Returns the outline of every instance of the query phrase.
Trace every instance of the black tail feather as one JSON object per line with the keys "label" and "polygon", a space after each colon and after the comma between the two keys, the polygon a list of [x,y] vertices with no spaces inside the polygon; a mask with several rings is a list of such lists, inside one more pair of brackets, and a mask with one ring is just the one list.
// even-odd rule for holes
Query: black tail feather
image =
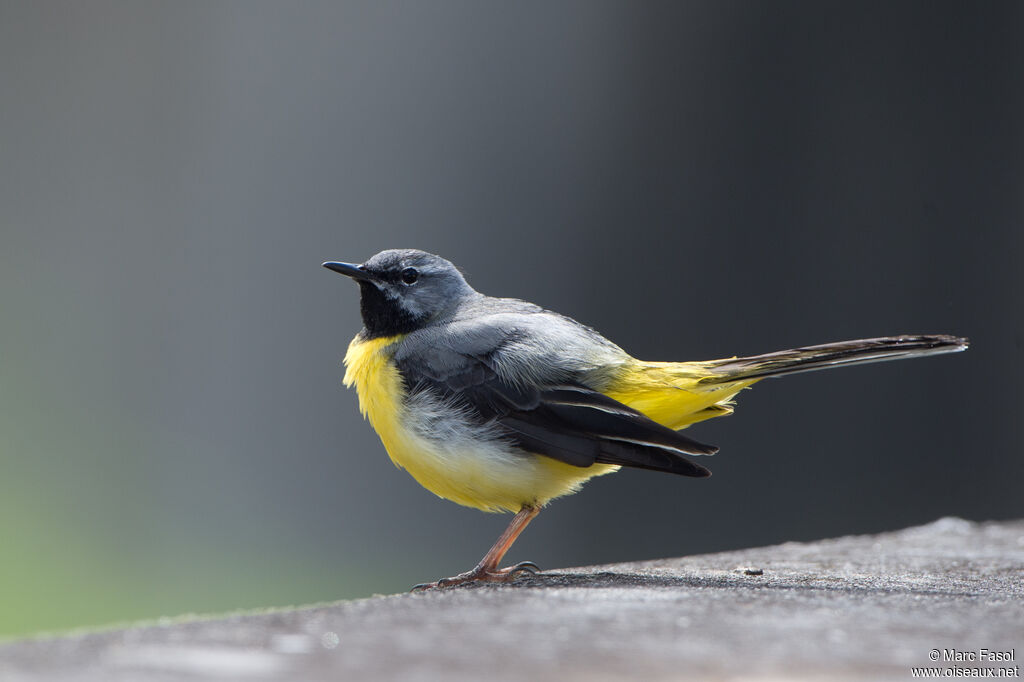
{"label": "black tail feather", "polygon": [[701,380],[702,384],[726,383],[771,377],[835,367],[962,351],[968,349],[969,339],[947,335],[902,335],[898,336],[855,340],[798,348],[749,357],[726,359],[711,363],[709,367],[714,374]]}

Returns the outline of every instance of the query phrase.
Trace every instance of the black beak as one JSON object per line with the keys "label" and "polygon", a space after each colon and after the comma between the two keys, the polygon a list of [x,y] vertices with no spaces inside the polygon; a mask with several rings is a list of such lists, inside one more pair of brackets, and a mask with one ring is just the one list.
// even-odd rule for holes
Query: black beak
{"label": "black beak", "polygon": [[376,277],[359,265],[341,262],[326,262],[321,265],[326,268],[338,273],[348,276],[356,280],[373,281]]}

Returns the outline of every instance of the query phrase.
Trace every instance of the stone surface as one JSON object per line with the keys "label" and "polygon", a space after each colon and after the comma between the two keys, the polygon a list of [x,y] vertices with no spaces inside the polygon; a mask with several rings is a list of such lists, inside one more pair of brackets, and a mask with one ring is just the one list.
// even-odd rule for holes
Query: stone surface
{"label": "stone surface", "polygon": [[[1018,677],[1024,649],[1024,521],[979,524],[944,518],[929,525],[881,535],[850,537],[651,562],[554,571],[506,586],[486,586],[380,597],[304,608],[171,623],[57,638],[26,640],[0,646],[0,680],[7,682],[53,681],[278,680],[608,680],[612,679],[677,680],[913,679],[911,667],[1006,668]],[[1013,661],[943,661],[952,650],[977,656],[980,649],[1013,652]]]}

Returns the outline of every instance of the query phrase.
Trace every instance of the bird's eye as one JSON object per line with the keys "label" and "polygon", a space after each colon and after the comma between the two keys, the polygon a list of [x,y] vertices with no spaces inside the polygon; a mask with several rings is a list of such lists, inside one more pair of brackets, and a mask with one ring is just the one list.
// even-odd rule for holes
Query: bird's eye
{"label": "bird's eye", "polygon": [[408,267],[402,270],[401,275],[402,280],[405,284],[410,285],[414,284],[418,279],[419,275],[418,271],[412,267]]}

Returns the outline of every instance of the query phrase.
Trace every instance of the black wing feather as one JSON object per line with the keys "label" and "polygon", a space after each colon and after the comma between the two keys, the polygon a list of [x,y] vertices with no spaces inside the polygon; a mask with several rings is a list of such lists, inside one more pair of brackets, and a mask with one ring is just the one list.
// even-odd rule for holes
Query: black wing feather
{"label": "black wing feather", "polygon": [[710,471],[684,457],[683,453],[701,455],[713,454],[718,448],[700,443],[655,422],[636,410],[578,383],[569,382],[542,387],[510,382],[500,377],[485,357],[461,357],[459,363],[452,363],[444,374],[435,370],[428,373],[419,371],[409,359],[399,363],[399,369],[410,391],[431,390],[444,399],[469,408],[482,423],[498,423],[516,446],[526,451],[550,457],[574,466],[585,467],[598,463],[648,469],[697,477],[710,476]]}
{"label": "black wing feather", "polygon": [[574,466],[587,467],[597,462],[601,452],[601,444],[595,439],[576,433],[555,430],[548,426],[537,422],[535,413],[526,413],[527,418],[521,418],[517,415],[508,415],[498,420],[501,425],[512,434],[517,446],[527,451],[551,457]]}

